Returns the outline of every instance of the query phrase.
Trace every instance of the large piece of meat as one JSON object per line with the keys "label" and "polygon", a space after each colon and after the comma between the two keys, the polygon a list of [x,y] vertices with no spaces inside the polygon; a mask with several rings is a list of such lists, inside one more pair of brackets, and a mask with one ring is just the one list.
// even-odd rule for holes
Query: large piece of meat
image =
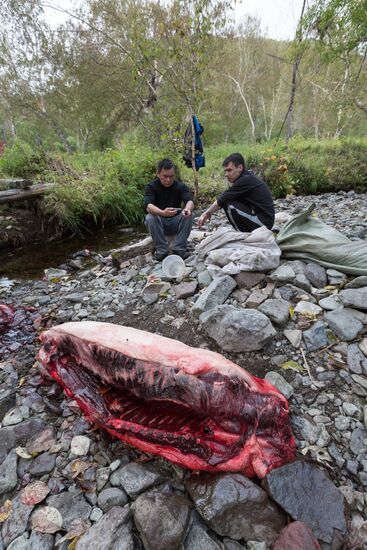
{"label": "large piece of meat", "polygon": [[39,353],[39,358],[53,378],[61,384],[68,396],[76,400],[88,419],[128,443],[144,451],[162,456],[182,466],[192,469],[214,471],[240,471],[249,476],[264,477],[269,471],[294,457],[295,445],[290,426],[287,400],[274,387],[264,380],[252,376],[241,368],[217,353],[190,347],[177,341],[128,327],[99,322],[74,322],[57,326],[41,334],[42,347]]}

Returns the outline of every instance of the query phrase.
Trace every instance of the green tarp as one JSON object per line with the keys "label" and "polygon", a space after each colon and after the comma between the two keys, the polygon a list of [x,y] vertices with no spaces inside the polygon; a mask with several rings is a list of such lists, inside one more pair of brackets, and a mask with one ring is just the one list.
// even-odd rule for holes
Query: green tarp
{"label": "green tarp", "polygon": [[291,218],[280,231],[277,237],[276,241],[282,251],[282,257],[290,259],[298,259],[315,262],[327,268],[331,268],[347,274],[362,275],[367,275],[367,242],[359,241],[352,241],[333,228],[327,225],[318,218],[310,216],[316,205],[313,204],[305,211]]}

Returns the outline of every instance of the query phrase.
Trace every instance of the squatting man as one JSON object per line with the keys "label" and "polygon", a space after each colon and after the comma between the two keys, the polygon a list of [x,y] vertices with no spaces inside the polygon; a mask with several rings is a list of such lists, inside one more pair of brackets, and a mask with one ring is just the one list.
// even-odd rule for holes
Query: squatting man
{"label": "squatting man", "polygon": [[246,170],[244,157],[240,153],[235,153],[228,156],[223,162],[224,172],[229,184],[229,188],[220,195],[217,199],[198,219],[198,226],[200,227],[206,222],[210,220],[212,214],[223,208],[230,223],[236,231],[245,232],[250,232],[260,227],[265,226],[271,230],[274,223],[275,210],[272,196],[266,184],[251,172]]}
{"label": "squatting man", "polygon": [[[187,241],[190,234],[193,222],[193,213],[194,205],[191,192],[185,184],[175,179],[175,167],[173,163],[170,159],[162,159],[157,166],[157,177],[145,187],[144,205],[147,213],[145,223],[155,245],[154,259],[161,262],[169,253],[168,241],[165,236],[174,236],[173,248],[172,252],[185,259],[190,255],[187,251]],[[183,209],[180,208],[184,205]]]}

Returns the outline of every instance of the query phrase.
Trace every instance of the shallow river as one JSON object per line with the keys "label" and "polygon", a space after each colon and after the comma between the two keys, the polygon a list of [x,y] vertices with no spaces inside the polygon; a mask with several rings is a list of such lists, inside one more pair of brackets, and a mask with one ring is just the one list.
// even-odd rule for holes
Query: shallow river
{"label": "shallow river", "polygon": [[102,253],[128,244],[146,235],[144,226],[127,227],[125,226],[112,226],[86,235],[85,237],[72,237],[59,242],[55,242],[24,246],[11,251],[0,251],[0,279],[5,277],[9,279],[22,280],[42,278],[45,269],[52,267],[57,267],[68,259],[71,255],[80,250],[87,249],[93,252]]}

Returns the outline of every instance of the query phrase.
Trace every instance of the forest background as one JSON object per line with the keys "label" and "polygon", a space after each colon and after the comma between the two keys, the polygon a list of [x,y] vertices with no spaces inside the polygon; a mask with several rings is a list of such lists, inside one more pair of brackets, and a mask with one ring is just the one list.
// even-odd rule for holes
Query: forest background
{"label": "forest background", "polygon": [[33,178],[56,183],[46,196],[44,215],[52,215],[60,226],[79,231],[91,224],[114,222],[136,223],[143,218],[142,197],[144,184],[154,176],[156,160],[167,155],[175,160],[185,181],[193,182],[193,172],[182,165],[183,135],[192,114],[197,114],[205,129],[204,137],[207,166],[200,173],[199,205],[212,199],[225,184],[221,172],[221,160],[232,151],[244,152],[249,167],[267,181],[275,196],[336,190],[367,190],[366,132],[367,128],[367,0],[304,0],[293,40],[283,41],[267,38],[258,19],[249,16],[241,25],[236,24],[233,1],[207,0],[83,0],[74,9],[57,8],[69,16],[64,24],[52,27],[45,11],[53,2],[37,0],[3,0],[0,16],[0,130],[5,147],[0,160],[0,171],[4,176]]}

